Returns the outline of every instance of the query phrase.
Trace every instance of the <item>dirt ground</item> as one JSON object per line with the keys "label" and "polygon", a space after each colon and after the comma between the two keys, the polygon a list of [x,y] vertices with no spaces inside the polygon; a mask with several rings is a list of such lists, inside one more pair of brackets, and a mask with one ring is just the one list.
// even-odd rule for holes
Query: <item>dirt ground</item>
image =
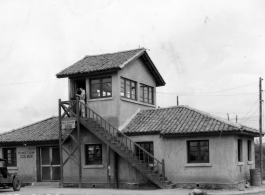
{"label": "dirt ground", "polygon": [[[27,186],[20,189],[22,190],[14,192],[12,188],[8,189],[0,189],[0,195],[187,195],[193,190],[187,189],[166,189],[160,190],[162,189],[154,190],[136,190],[114,189],[90,189],[84,188],[80,189],[76,188],[65,188],[46,186]],[[231,190],[203,190],[210,195],[236,195],[245,194],[252,195],[250,194],[261,195],[265,195],[265,186],[263,186],[246,189],[245,191]]]}
{"label": "dirt ground", "polygon": [[20,189],[22,190],[14,192],[12,188],[8,189],[0,189],[0,195],[27,195],[31,194],[38,195],[48,195],[46,194],[53,195],[186,195],[192,190],[184,189],[180,189],[150,190],[138,190],[110,189],[89,189],[81,188],[83,189],[71,188],[64,188],[45,186],[27,186],[22,188]]}

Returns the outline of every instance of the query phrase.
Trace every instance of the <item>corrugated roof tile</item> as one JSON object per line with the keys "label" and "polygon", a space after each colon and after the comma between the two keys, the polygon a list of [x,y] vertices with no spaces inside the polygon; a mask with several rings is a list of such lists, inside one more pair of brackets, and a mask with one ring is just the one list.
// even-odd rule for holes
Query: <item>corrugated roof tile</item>
{"label": "corrugated roof tile", "polygon": [[52,141],[57,141],[59,136],[58,135],[58,117],[52,117],[47,119],[46,119],[30,125],[17,129],[7,132],[0,134],[0,142],[4,143],[9,142],[31,142]]}
{"label": "corrugated roof tile", "polygon": [[[220,118],[199,110],[185,106],[178,106],[174,107],[143,110],[136,115],[122,131],[125,133],[139,133],[145,130],[145,132],[155,132],[163,134],[175,134],[206,133],[226,131],[244,131],[253,133],[258,135],[258,130],[238,124],[233,123],[224,119]],[[145,121],[140,119],[145,118]]]}

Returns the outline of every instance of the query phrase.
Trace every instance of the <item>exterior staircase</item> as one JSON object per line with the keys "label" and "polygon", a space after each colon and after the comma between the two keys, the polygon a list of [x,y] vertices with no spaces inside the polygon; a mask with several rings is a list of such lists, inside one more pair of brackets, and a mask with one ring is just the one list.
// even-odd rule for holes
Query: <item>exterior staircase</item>
{"label": "exterior staircase", "polygon": [[[166,179],[165,174],[165,165],[164,160],[160,161],[156,159],[153,155],[148,152],[143,148],[133,141],[127,136],[120,131],[83,103],[78,101],[76,107],[78,111],[78,107],[79,108],[78,104],[83,104],[86,108],[86,117],[77,117],[80,124],[81,124],[108,146],[126,161],[130,164],[142,174],[155,184],[160,188],[172,188],[172,183]],[[65,111],[69,111],[70,109],[63,108]],[[71,105],[71,100],[68,104]],[[65,116],[70,114],[65,113]],[[77,115],[72,112],[72,114]]]}

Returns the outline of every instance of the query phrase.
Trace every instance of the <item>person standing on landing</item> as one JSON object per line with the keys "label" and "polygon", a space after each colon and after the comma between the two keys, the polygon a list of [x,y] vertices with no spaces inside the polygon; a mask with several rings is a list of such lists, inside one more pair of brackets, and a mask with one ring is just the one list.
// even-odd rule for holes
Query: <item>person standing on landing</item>
{"label": "person standing on landing", "polygon": [[79,101],[82,102],[84,104],[79,103],[81,104],[80,105],[79,108],[81,113],[81,117],[85,117],[85,107],[86,106],[82,105],[85,104],[85,90],[84,89],[80,87],[79,89],[81,92],[80,96],[79,94],[76,94],[77,97],[79,97]]}

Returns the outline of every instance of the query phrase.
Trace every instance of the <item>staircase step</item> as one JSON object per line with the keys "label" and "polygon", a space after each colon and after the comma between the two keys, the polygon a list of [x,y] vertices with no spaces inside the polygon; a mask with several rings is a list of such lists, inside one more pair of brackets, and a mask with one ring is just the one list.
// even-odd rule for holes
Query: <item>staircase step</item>
{"label": "staircase step", "polygon": [[[158,171],[153,171],[154,167],[149,165],[150,164],[143,160],[139,160],[139,156],[136,156],[135,152],[134,152],[129,144],[132,144],[122,136],[122,134],[119,135],[119,132],[112,132],[112,130],[111,129],[111,133],[101,126],[98,122],[91,119],[87,119],[80,122],[84,125],[93,133],[100,139],[107,144],[109,144],[111,148],[132,165],[139,171],[148,178],[155,184],[162,188],[162,184],[163,180],[158,173]],[[173,188],[171,184],[171,182],[165,180],[165,185],[169,188]],[[104,120],[103,122],[103,126],[104,126]],[[150,156],[149,160],[152,158]]]}
{"label": "staircase step", "polygon": [[167,189],[172,189],[176,187],[176,184],[168,184],[170,185],[165,185],[164,188]]}
{"label": "staircase step", "polygon": [[159,178],[159,175],[157,174],[149,174],[149,176],[151,176],[157,179]]}

